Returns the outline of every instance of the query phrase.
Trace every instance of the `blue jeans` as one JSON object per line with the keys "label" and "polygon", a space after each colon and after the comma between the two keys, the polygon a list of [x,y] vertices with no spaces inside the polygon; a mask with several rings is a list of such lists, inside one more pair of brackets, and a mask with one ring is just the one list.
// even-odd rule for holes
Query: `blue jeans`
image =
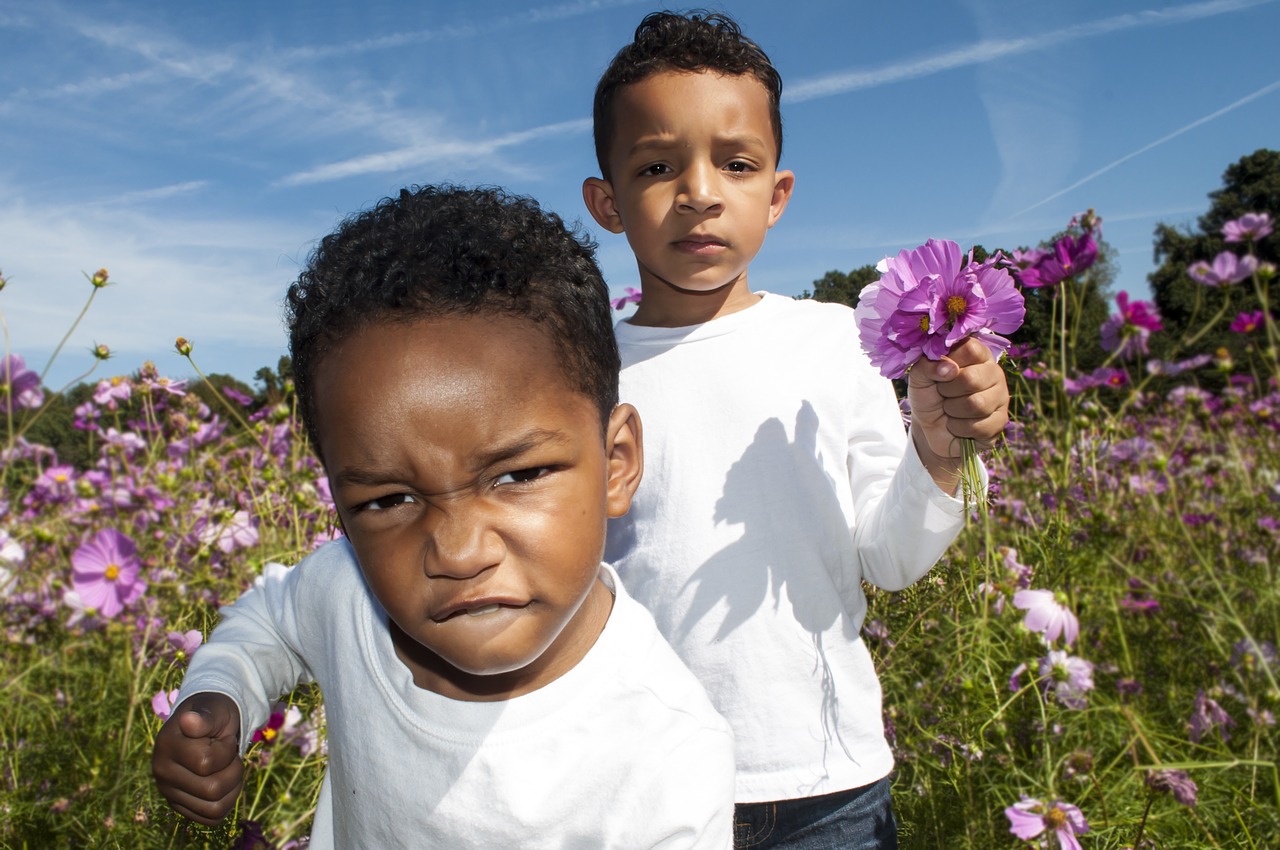
{"label": "blue jeans", "polygon": [[734,850],[882,850],[897,850],[897,832],[891,804],[889,779],[887,777],[867,786],[817,797],[761,803],[739,804],[735,807]]}

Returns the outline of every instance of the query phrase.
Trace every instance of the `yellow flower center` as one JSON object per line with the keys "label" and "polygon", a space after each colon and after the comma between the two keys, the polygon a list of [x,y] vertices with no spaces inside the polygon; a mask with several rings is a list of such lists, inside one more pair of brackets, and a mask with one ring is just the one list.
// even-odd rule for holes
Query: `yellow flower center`
{"label": "yellow flower center", "polygon": [[953,295],[948,298],[946,304],[947,311],[949,316],[953,320],[961,316],[965,313],[967,306],[967,301],[962,295]]}
{"label": "yellow flower center", "polygon": [[279,732],[275,729],[269,727],[262,730],[262,736],[265,743],[271,743]]}
{"label": "yellow flower center", "polygon": [[113,563],[107,566],[104,572],[104,577],[110,581],[114,581],[118,579],[120,572],[120,567]]}
{"label": "yellow flower center", "polygon": [[1056,830],[1061,829],[1067,825],[1068,819],[1067,815],[1059,808],[1053,807],[1043,817],[1045,823],[1049,829]]}
{"label": "yellow flower center", "polygon": [[926,333],[929,331],[930,323],[929,317],[926,315],[922,315],[919,322],[919,326],[921,331]]}

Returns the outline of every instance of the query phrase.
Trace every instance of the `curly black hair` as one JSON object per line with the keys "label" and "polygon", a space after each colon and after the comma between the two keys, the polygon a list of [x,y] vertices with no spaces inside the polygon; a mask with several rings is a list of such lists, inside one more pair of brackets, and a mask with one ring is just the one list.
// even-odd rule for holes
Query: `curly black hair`
{"label": "curly black hair", "polygon": [[333,233],[323,238],[286,297],[286,318],[295,387],[304,424],[315,448],[319,447],[313,382],[318,366],[343,340],[373,324],[414,321],[452,315],[500,314],[526,319],[547,333],[560,356],[568,385],[598,405],[603,427],[617,403],[620,360],[613,329],[608,290],[595,259],[595,242],[577,229],[569,229],[558,215],[545,211],[531,198],[511,195],[498,188],[466,188],[446,185],[408,188],[345,220]]}
{"label": "curly black hair", "polygon": [[751,75],[763,85],[768,96],[777,157],[782,154],[781,77],[762,48],[743,34],[738,24],[726,14],[695,9],[683,14],[666,11],[651,13],[641,21],[631,42],[618,51],[596,85],[593,107],[594,140],[597,159],[603,178],[610,179],[608,156],[613,137],[615,122],[612,110],[618,91],[625,86],[639,82],[659,72],[670,71],[696,72],[709,71],[731,76]]}

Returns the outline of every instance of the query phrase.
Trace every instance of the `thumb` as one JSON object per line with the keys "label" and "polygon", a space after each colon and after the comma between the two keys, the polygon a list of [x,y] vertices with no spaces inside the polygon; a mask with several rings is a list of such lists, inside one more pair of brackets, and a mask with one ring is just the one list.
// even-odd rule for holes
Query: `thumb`
{"label": "thumb", "polygon": [[922,358],[913,365],[909,377],[909,383],[918,386],[926,386],[931,383],[945,382],[953,379],[959,373],[959,368],[955,361],[945,355],[937,361],[926,358]]}
{"label": "thumb", "polygon": [[239,730],[230,728],[238,725],[238,718],[233,718],[226,698],[216,699],[203,698],[210,695],[199,694],[185,701],[179,709],[178,724],[180,730],[186,738],[218,738],[235,735]]}

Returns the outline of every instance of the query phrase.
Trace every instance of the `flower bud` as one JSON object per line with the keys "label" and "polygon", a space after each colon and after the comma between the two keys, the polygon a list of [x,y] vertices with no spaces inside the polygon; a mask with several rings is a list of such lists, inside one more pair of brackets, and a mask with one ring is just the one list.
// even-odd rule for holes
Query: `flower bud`
{"label": "flower bud", "polygon": [[4,276],[2,272],[0,272],[0,290],[3,290],[6,285],[8,281]]}
{"label": "flower bud", "polygon": [[107,284],[109,276],[108,270],[104,268],[101,268],[95,272],[91,278],[91,282],[95,287],[100,288],[105,287]]}
{"label": "flower bud", "polygon": [[98,360],[103,361],[110,359],[112,352],[106,344],[95,344],[91,351],[92,355]]}
{"label": "flower bud", "polygon": [[175,342],[175,348],[179,354],[185,357],[190,355],[192,350],[192,345],[185,337],[178,337]]}

